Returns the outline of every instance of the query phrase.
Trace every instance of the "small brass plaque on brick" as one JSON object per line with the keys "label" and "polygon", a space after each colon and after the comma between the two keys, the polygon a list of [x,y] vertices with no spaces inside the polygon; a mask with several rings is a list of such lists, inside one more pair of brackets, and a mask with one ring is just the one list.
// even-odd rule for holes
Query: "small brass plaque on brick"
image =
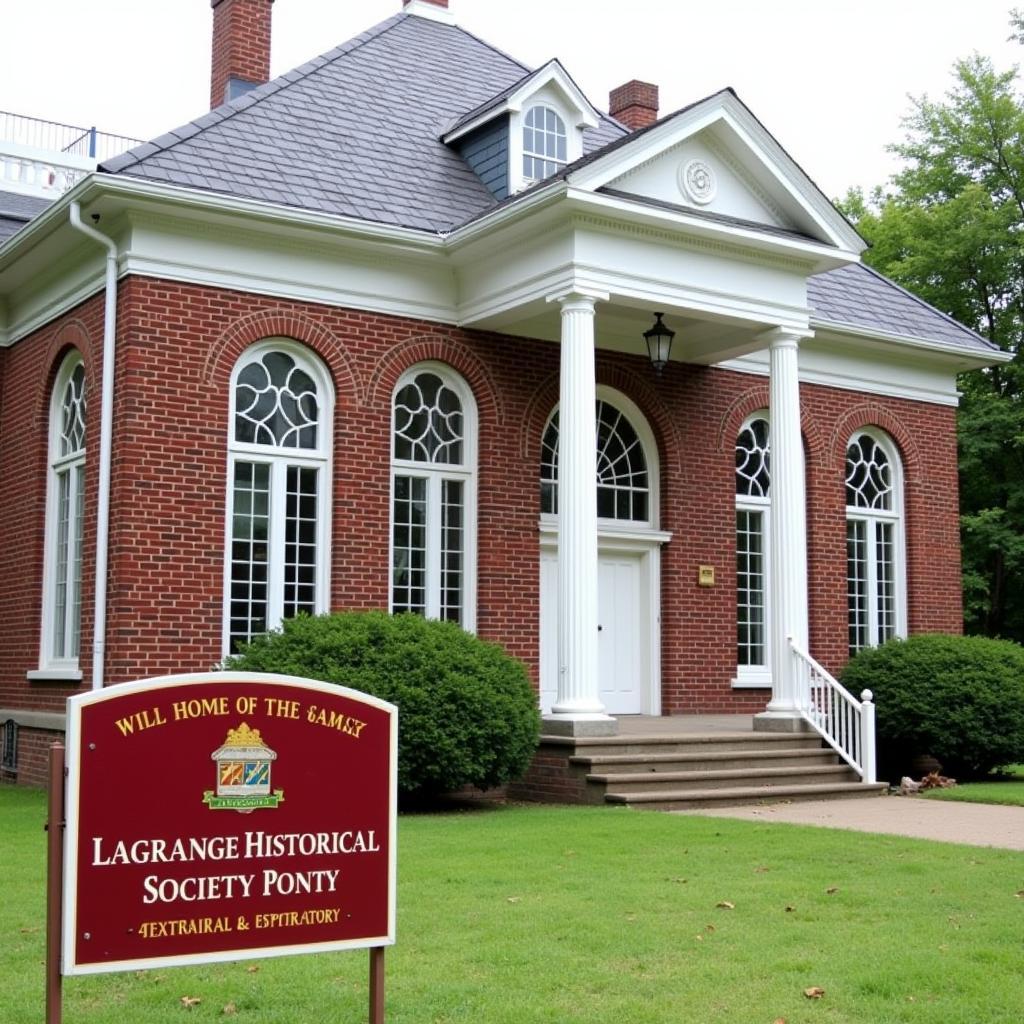
{"label": "small brass plaque on brick", "polygon": [[715,584],[715,571],[714,566],[704,565],[698,566],[698,585],[702,587],[713,587]]}

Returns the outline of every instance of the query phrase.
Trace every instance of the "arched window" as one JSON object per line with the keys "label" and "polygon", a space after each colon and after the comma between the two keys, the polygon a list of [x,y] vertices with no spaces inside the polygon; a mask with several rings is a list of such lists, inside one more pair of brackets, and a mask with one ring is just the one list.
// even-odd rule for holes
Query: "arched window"
{"label": "arched window", "polygon": [[[599,518],[640,523],[651,523],[651,480],[645,446],[631,420],[611,401],[600,398],[596,401],[597,495],[597,513]],[[541,467],[541,513],[556,514],[558,510],[557,479],[558,465],[559,423],[557,410],[552,416],[542,438]]]}
{"label": "arched window", "polygon": [[301,612],[318,613],[327,608],[328,520],[330,437],[333,414],[333,389],[321,364],[298,346],[278,338],[252,347],[240,359],[232,376],[229,452],[231,489],[227,570],[226,649],[230,650]]}
{"label": "arched window", "polygon": [[402,376],[394,394],[392,439],[391,610],[457,622],[468,630],[475,627],[475,591],[476,413],[474,400],[464,381],[442,365],[428,364],[414,368]]}
{"label": "arched window", "polygon": [[41,665],[51,669],[77,671],[80,650],[82,555],[84,529],[85,439],[86,408],[85,371],[81,356],[75,351],[65,358],[58,372],[51,399],[49,423],[49,467]]}
{"label": "arched window", "polygon": [[538,105],[528,109],[523,121],[523,174],[527,182],[538,181],[555,173],[567,163],[567,139],[565,125],[561,117],[550,107]]}
{"label": "arched window", "polygon": [[904,570],[903,565],[902,480],[901,467],[895,447],[887,436],[878,431],[865,430],[854,433],[848,444],[846,462],[847,563],[849,650],[851,655],[863,647],[876,645],[905,632]]}
{"label": "arched window", "polygon": [[769,423],[764,412],[749,417],[738,434],[735,452],[737,595],[737,682],[765,686],[769,667],[767,620],[768,542],[768,521],[770,514],[770,482]]}

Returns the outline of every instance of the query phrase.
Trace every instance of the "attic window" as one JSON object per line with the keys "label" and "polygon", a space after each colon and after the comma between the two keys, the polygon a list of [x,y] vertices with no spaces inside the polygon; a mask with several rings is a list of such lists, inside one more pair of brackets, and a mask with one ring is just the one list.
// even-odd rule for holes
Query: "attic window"
{"label": "attic window", "polygon": [[538,181],[555,173],[567,163],[567,139],[565,125],[561,117],[550,107],[538,105],[529,109],[525,116],[523,124],[523,174],[526,181]]}

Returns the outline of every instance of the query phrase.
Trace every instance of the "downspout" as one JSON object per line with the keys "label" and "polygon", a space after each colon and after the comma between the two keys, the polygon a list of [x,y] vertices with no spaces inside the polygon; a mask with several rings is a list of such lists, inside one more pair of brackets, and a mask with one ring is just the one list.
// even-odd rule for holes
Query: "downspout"
{"label": "downspout", "polygon": [[101,425],[96,527],[95,585],[92,675],[92,690],[102,689],[104,683],[104,664],[107,603],[106,599],[109,552],[109,517],[112,447],[113,401],[116,325],[117,281],[117,245],[111,238],[82,222],[80,204],[75,201],[70,204],[70,221],[71,225],[107,249],[106,262],[104,324],[101,391]]}

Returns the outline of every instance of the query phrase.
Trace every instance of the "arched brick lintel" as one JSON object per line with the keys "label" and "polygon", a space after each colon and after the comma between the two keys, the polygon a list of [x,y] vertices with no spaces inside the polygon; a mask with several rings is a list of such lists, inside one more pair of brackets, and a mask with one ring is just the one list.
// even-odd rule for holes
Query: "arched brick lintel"
{"label": "arched brick lintel", "polygon": [[316,319],[289,309],[267,309],[248,314],[233,322],[210,347],[203,373],[204,383],[212,386],[216,380],[227,381],[235,364],[244,351],[252,345],[267,338],[282,337],[294,340],[308,347],[319,356],[334,379],[337,408],[358,406],[363,390],[358,371],[347,354],[342,340]]}

